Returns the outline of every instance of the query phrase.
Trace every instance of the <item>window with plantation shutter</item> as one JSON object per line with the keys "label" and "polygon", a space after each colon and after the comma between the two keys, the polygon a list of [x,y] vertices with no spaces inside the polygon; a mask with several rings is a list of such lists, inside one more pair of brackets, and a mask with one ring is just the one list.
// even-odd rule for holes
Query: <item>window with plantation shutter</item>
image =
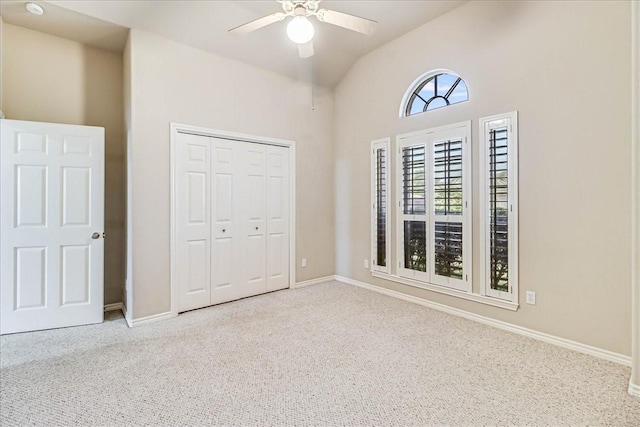
{"label": "window with plantation shutter", "polygon": [[481,263],[482,281],[481,288],[485,295],[517,303],[517,112],[480,119],[480,127],[482,131],[481,152],[482,199],[481,208],[482,227],[481,232],[482,248]]}
{"label": "window with plantation shutter", "polygon": [[468,194],[470,194],[470,150],[468,149],[469,129],[463,127],[432,133],[432,168],[431,172],[433,192],[433,219],[431,227],[433,234],[432,244],[433,250],[433,271],[431,277],[431,283],[463,290],[470,290],[470,282],[468,278],[471,261],[470,211],[468,207]]}
{"label": "window with plantation shutter", "polygon": [[470,292],[471,258],[471,212],[469,207],[471,170],[470,165],[470,121],[398,137],[398,193],[400,198],[397,230],[398,266],[398,276],[418,281]]}
{"label": "window with plantation shutter", "polygon": [[389,148],[390,138],[372,141],[371,174],[371,179],[372,185],[371,192],[372,214],[371,218],[372,230],[371,246],[372,250],[371,257],[371,271],[389,272],[390,256],[390,245],[389,238],[390,234],[389,225],[389,216],[388,212],[389,206]]}
{"label": "window with plantation shutter", "polygon": [[428,280],[428,240],[427,223],[428,219],[427,204],[427,144],[419,138],[415,139],[410,138],[399,145],[398,159],[399,163],[398,173],[400,190],[399,194],[401,201],[400,205],[398,234],[399,238],[399,262],[398,271],[401,276],[419,280]]}

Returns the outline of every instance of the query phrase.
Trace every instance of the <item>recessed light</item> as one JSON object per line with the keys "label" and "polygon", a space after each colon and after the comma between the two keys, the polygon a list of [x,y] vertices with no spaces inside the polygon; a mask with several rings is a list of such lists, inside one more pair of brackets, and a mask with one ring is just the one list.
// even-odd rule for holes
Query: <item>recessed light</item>
{"label": "recessed light", "polygon": [[26,3],[25,8],[26,6],[27,11],[34,15],[40,16],[44,14],[44,9],[39,5],[35,3]]}

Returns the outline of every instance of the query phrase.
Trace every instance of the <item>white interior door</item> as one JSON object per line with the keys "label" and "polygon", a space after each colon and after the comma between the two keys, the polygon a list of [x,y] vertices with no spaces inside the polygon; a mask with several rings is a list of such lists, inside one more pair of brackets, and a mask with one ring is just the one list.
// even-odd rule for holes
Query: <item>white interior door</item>
{"label": "white interior door", "polygon": [[289,224],[290,200],[289,151],[286,147],[269,146],[267,150],[268,157],[267,172],[268,176],[267,197],[267,291],[273,291],[289,287]]}
{"label": "white interior door", "polygon": [[180,237],[175,246],[177,263],[180,267],[177,271],[177,282],[179,287],[177,303],[181,312],[209,305],[211,294],[211,268],[210,264],[211,252],[211,213],[210,209],[211,159],[212,144],[210,138],[186,134],[178,134],[175,155],[175,160],[177,167],[175,175],[177,232]]}
{"label": "white interior door", "polygon": [[1,299],[0,334],[103,322],[104,228],[104,128],[5,120],[0,120],[1,133],[0,150],[0,263]]}
{"label": "white interior door", "polygon": [[176,241],[174,245],[178,312],[230,301],[289,287],[289,200],[289,148],[241,141],[178,133],[175,141],[174,166],[174,188]]}
{"label": "white interior door", "polygon": [[266,292],[266,233],[267,229],[266,222],[267,192],[266,166],[267,146],[261,144],[241,143],[242,149],[242,158],[244,165],[240,190],[242,195],[236,199],[240,205],[239,209],[244,227],[242,243],[243,247],[243,257],[235,261],[238,269],[243,272],[238,298],[261,294]]}
{"label": "white interior door", "polygon": [[212,169],[212,189],[211,193],[212,207],[212,229],[211,288],[211,298],[208,305],[226,302],[240,298],[241,292],[238,287],[244,275],[237,260],[242,257],[241,245],[242,227],[239,219],[242,212],[237,199],[242,196],[239,183],[241,174],[242,160],[242,148],[238,142],[234,141],[212,138],[213,144]]}

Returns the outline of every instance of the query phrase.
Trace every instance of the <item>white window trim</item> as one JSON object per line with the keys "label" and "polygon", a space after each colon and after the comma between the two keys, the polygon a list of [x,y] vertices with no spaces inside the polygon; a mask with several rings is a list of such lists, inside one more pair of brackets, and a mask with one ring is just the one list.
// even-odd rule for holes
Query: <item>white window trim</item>
{"label": "white window trim", "polygon": [[479,303],[513,311],[517,311],[519,304],[510,302],[491,297],[486,296],[476,293],[462,291],[454,289],[401,277],[395,274],[388,274],[374,271],[370,274],[374,277],[394,282],[426,290],[454,297]]}
{"label": "white window trim", "polygon": [[[390,138],[384,138],[371,141],[371,204],[372,208],[371,213],[371,262],[370,267],[372,272],[376,272],[389,273],[391,264],[391,243],[390,220],[390,210],[391,204],[390,195],[392,186],[389,179],[390,175],[391,162],[390,149]],[[386,266],[381,266],[377,265],[377,201],[376,182],[377,184],[377,161],[376,152],[383,149],[386,153],[386,168],[384,178],[386,186],[385,199],[386,204],[385,219],[385,240]]]}
{"label": "white window trim", "polygon": [[[471,188],[472,184],[471,139],[471,120],[396,136],[396,198],[397,202],[396,229],[396,252],[397,256],[396,277],[406,279],[413,282],[469,294],[472,293],[472,264],[473,260],[472,251],[472,207]],[[463,147],[463,208],[465,213],[463,220],[463,280],[444,279],[434,273],[433,229],[436,217],[433,213],[433,194],[431,190],[433,178],[433,145],[435,141],[447,138],[452,136],[464,138]],[[418,146],[424,144],[426,157],[425,178],[427,200],[425,202],[427,215],[407,215],[403,214],[402,200],[403,186],[402,148],[409,146]],[[427,272],[420,272],[403,268],[404,250],[403,240],[405,220],[425,220],[427,225],[427,232],[426,239],[429,245],[427,249],[428,263]]]}
{"label": "white window trim", "polygon": [[[481,163],[479,172],[480,178],[480,290],[481,295],[506,301],[517,304],[519,292],[518,287],[518,115],[515,111],[507,113],[481,118],[479,122],[480,140],[479,155]],[[488,267],[490,250],[489,229],[489,216],[487,211],[489,206],[489,178],[488,174],[489,154],[488,146],[489,142],[489,130],[493,127],[508,125],[508,175],[509,179],[508,198],[509,202],[508,227],[508,240],[509,252],[508,256],[509,280],[510,292],[499,291],[490,288],[490,271]]]}

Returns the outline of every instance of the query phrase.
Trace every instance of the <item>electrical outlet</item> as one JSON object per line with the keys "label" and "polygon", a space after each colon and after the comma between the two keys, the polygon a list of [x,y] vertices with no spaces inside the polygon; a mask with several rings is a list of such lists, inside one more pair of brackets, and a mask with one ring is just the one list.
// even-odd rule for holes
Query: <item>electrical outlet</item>
{"label": "electrical outlet", "polygon": [[364,261],[364,268],[367,269],[369,268],[369,261],[370,260],[366,259]]}
{"label": "electrical outlet", "polygon": [[306,268],[307,266],[307,260],[306,258],[302,258],[301,262],[301,266],[302,268]]}
{"label": "electrical outlet", "polygon": [[535,305],[536,303],[536,293],[533,291],[526,291],[526,303],[528,304]]}

